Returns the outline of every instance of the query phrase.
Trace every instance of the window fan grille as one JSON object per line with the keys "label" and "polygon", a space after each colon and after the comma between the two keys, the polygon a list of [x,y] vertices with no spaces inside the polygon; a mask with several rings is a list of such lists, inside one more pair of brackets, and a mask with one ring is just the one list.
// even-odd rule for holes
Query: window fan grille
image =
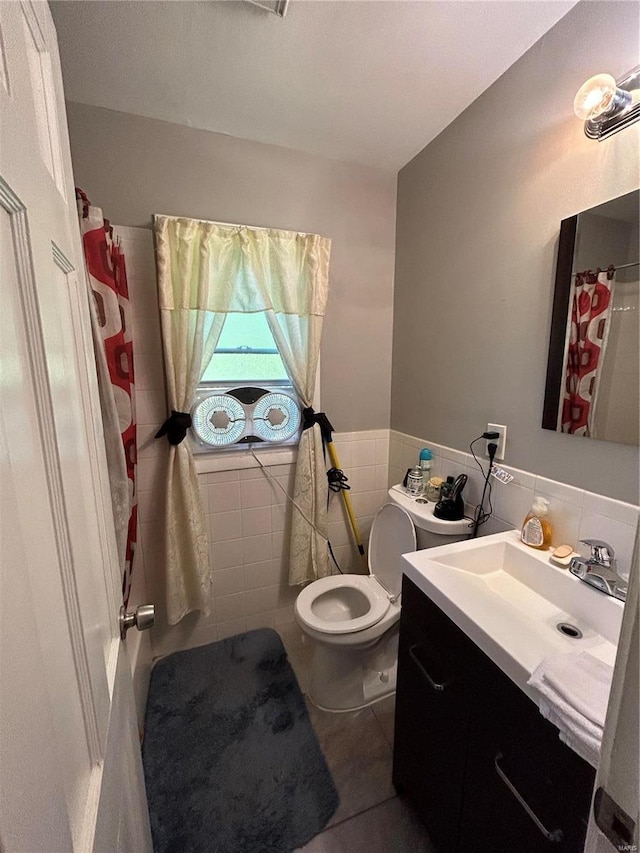
{"label": "window fan grille", "polygon": [[266,444],[270,446],[297,443],[299,437],[301,421],[301,409],[292,386],[286,385],[247,386],[231,387],[200,388],[191,412],[192,418],[192,433],[196,452],[204,452],[247,444]]}

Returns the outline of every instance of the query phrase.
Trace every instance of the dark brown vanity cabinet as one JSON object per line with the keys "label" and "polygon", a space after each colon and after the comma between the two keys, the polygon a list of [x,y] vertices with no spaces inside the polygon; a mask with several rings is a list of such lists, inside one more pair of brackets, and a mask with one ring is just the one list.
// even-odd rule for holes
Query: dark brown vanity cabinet
{"label": "dark brown vanity cabinet", "polygon": [[582,853],[595,770],[559,740],[557,729],[541,716],[537,707],[443,612],[405,576],[403,584],[396,705],[393,782],[399,793],[407,796],[422,817],[438,851],[469,853],[537,853],[543,851]]}

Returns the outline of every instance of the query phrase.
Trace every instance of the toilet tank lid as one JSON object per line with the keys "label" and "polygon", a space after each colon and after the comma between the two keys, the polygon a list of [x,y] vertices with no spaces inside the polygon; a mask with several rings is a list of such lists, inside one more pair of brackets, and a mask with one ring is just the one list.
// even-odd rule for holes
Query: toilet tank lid
{"label": "toilet tank lid", "polygon": [[[388,492],[389,499],[394,503],[407,511],[416,527],[443,536],[452,536],[463,537],[470,534],[469,518],[453,521],[436,518],[433,513],[436,504],[410,495],[401,485],[391,486]],[[443,539],[443,545],[447,540]]]}
{"label": "toilet tank lid", "polygon": [[379,510],[374,519],[369,539],[368,556],[370,574],[378,579],[388,592],[395,596],[401,593],[402,575],[402,566],[401,555],[417,549],[415,526],[408,512],[395,504],[387,503]]}

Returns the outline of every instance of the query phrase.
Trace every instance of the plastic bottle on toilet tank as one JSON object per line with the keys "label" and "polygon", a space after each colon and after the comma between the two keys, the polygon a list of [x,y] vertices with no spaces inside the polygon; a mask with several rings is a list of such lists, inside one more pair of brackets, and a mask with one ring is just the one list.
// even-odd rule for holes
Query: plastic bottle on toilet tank
{"label": "plastic bottle on toilet tank", "polygon": [[422,470],[423,489],[426,490],[427,485],[431,477],[432,463],[432,453],[428,448],[424,448],[420,451],[419,458],[419,464]]}

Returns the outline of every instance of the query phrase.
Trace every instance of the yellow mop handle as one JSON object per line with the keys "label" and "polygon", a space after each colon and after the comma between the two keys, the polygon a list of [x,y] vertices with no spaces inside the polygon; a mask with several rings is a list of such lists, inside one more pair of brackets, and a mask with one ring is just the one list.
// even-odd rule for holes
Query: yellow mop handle
{"label": "yellow mop handle", "polygon": [[[347,490],[341,489],[341,493],[350,522],[353,534],[357,548],[367,572],[369,571],[367,560],[358,525],[352,507],[349,494]],[[326,442],[333,467],[337,469],[341,469],[336,450],[332,440]]]}

